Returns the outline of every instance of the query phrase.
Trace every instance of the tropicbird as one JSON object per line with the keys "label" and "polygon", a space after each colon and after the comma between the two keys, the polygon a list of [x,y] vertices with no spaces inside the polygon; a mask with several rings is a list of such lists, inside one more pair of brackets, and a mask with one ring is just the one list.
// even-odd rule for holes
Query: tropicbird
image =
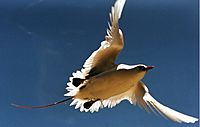
{"label": "tropicbird", "polygon": [[62,103],[69,100],[73,100],[70,106],[75,104],[75,109],[81,108],[80,109],[81,112],[85,111],[86,112],[90,111],[91,112],[99,111],[100,108],[106,107],[111,108],[115,106],[123,100],[128,100],[132,104],[138,105],[143,108],[147,111],[152,110],[153,112],[157,111],[159,113],[163,116],[177,122],[193,123],[199,120],[194,117],[183,114],[165,106],[161,104],[153,98],[150,94],[148,89],[145,84],[141,81],[145,75],[147,71],[155,67],[152,66],[147,66],[143,64],[132,65],[120,64],[115,64],[115,60],[118,55],[123,48],[124,44],[123,34],[119,27],[118,20],[120,19],[124,5],[127,0],[116,0],[114,6],[112,6],[110,16],[110,23],[108,23],[107,35],[105,37],[105,41],[101,42],[101,46],[95,51],[91,55],[85,62],[82,69],[72,73],[72,77],[69,78],[70,82],[67,83],[67,88],[68,92],[63,96],[70,96],[67,99],[43,106],[23,106],[12,104],[17,107],[24,108],[44,108]]}

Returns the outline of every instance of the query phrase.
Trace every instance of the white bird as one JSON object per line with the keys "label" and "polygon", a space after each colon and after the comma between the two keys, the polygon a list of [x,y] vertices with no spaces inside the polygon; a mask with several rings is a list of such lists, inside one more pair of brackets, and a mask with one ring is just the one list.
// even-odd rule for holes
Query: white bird
{"label": "white bird", "polygon": [[141,81],[147,72],[149,70],[153,68],[153,66],[147,66],[142,64],[134,65],[119,64],[115,64],[115,60],[117,56],[123,48],[124,44],[123,33],[119,28],[118,21],[120,19],[123,8],[126,0],[117,0],[113,7],[111,8],[109,28],[105,37],[105,41],[101,42],[101,46],[95,51],[91,55],[85,62],[82,69],[72,74],[72,77],[69,78],[70,82],[67,83],[67,87],[68,93],[65,94],[65,96],[70,96],[70,98],[51,104],[44,106],[22,106],[13,104],[14,106],[24,108],[44,108],[58,104],[72,99],[74,101],[69,105],[75,105],[75,109],[80,108],[80,111],[91,112],[99,111],[100,108],[106,107],[111,108],[115,106],[123,100],[128,100],[131,104],[138,105],[143,108],[147,111],[152,110],[153,112],[157,111],[159,113],[163,116],[177,122],[193,123],[199,120],[198,119],[181,113],[167,107],[161,104],[153,98],[150,94],[148,89],[142,81]]}

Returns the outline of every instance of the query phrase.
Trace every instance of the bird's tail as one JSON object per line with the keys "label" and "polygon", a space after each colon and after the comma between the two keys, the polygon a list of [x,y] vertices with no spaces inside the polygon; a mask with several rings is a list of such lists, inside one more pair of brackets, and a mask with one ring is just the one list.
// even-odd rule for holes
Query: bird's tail
{"label": "bird's tail", "polygon": [[11,105],[18,108],[24,108],[33,109],[38,108],[36,109],[41,108],[46,108],[57,105],[58,104],[60,104],[72,99],[74,98],[72,97],[59,101],[46,105],[40,106],[29,106],[19,105],[12,103]]}
{"label": "bird's tail", "polygon": [[196,123],[194,122],[198,121],[198,119],[194,117],[187,115],[183,114],[172,109],[168,107],[163,105],[157,101],[147,92],[143,98],[145,102],[146,102],[149,107],[153,106],[156,111],[160,113],[163,116],[177,122],[182,123],[182,122],[189,123]]}

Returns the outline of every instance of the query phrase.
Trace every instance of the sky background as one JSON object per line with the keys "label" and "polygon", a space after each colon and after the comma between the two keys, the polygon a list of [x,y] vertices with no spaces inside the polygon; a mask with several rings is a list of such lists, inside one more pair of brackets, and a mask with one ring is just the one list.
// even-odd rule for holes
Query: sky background
{"label": "sky background", "polygon": [[[126,101],[122,102],[114,108],[110,109],[105,108],[96,113],[83,113],[69,106],[70,102],[46,109],[17,109],[9,104],[14,103],[28,105],[44,105],[64,98],[66,84],[71,73],[76,70],[82,68],[83,63],[90,54],[98,48],[106,33],[108,14],[112,5],[114,4],[114,0],[29,0],[1,0],[0,3],[0,127],[78,127],[82,126],[87,127],[186,127],[198,127],[198,122],[194,124],[180,124],[163,118],[152,113],[149,114],[137,107],[130,104]],[[127,0],[120,22],[120,28],[124,31],[125,46],[118,58],[116,63],[123,63],[132,64],[143,63],[147,65],[153,65],[157,67],[150,71],[143,80],[149,89],[151,94],[159,101],[168,106],[181,112],[198,117],[199,115],[199,108],[198,49],[198,0]]]}

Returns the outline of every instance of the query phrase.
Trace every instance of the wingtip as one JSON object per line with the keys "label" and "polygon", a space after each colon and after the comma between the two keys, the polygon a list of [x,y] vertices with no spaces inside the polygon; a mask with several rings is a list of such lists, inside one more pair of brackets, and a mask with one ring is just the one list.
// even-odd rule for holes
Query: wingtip
{"label": "wingtip", "polygon": [[194,117],[189,116],[192,117],[186,122],[189,123],[194,123],[198,121],[199,121],[199,119]]}
{"label": "wingtip", "polygon": [[117,0],[115,3],[114,8],[118,10],[118,19],[120,19],[122,11],[126,2],[126,0]]}
{"label": "wingtip", "polygon": [[168,107],[161,104],[157,101],[148,93],[147,92],[143,98],[146,103],[149,104],[148,107],[149,105],[153,106],[154,109],[156,109],[156,111],[166,118],[171,119],[173,121],[180,123],[194,123],[198,121],[198,118],[193,117],[179,112],[172,109]]}
{"label": "wingtip", "polygon": [[115,23],[113,24],[118,23],[118,21],[120,18],[125,4],[126,0],[116,0],[115,4],[113,4],[115,5],[111,7],[110,20],[110,21],[112,24]]}

